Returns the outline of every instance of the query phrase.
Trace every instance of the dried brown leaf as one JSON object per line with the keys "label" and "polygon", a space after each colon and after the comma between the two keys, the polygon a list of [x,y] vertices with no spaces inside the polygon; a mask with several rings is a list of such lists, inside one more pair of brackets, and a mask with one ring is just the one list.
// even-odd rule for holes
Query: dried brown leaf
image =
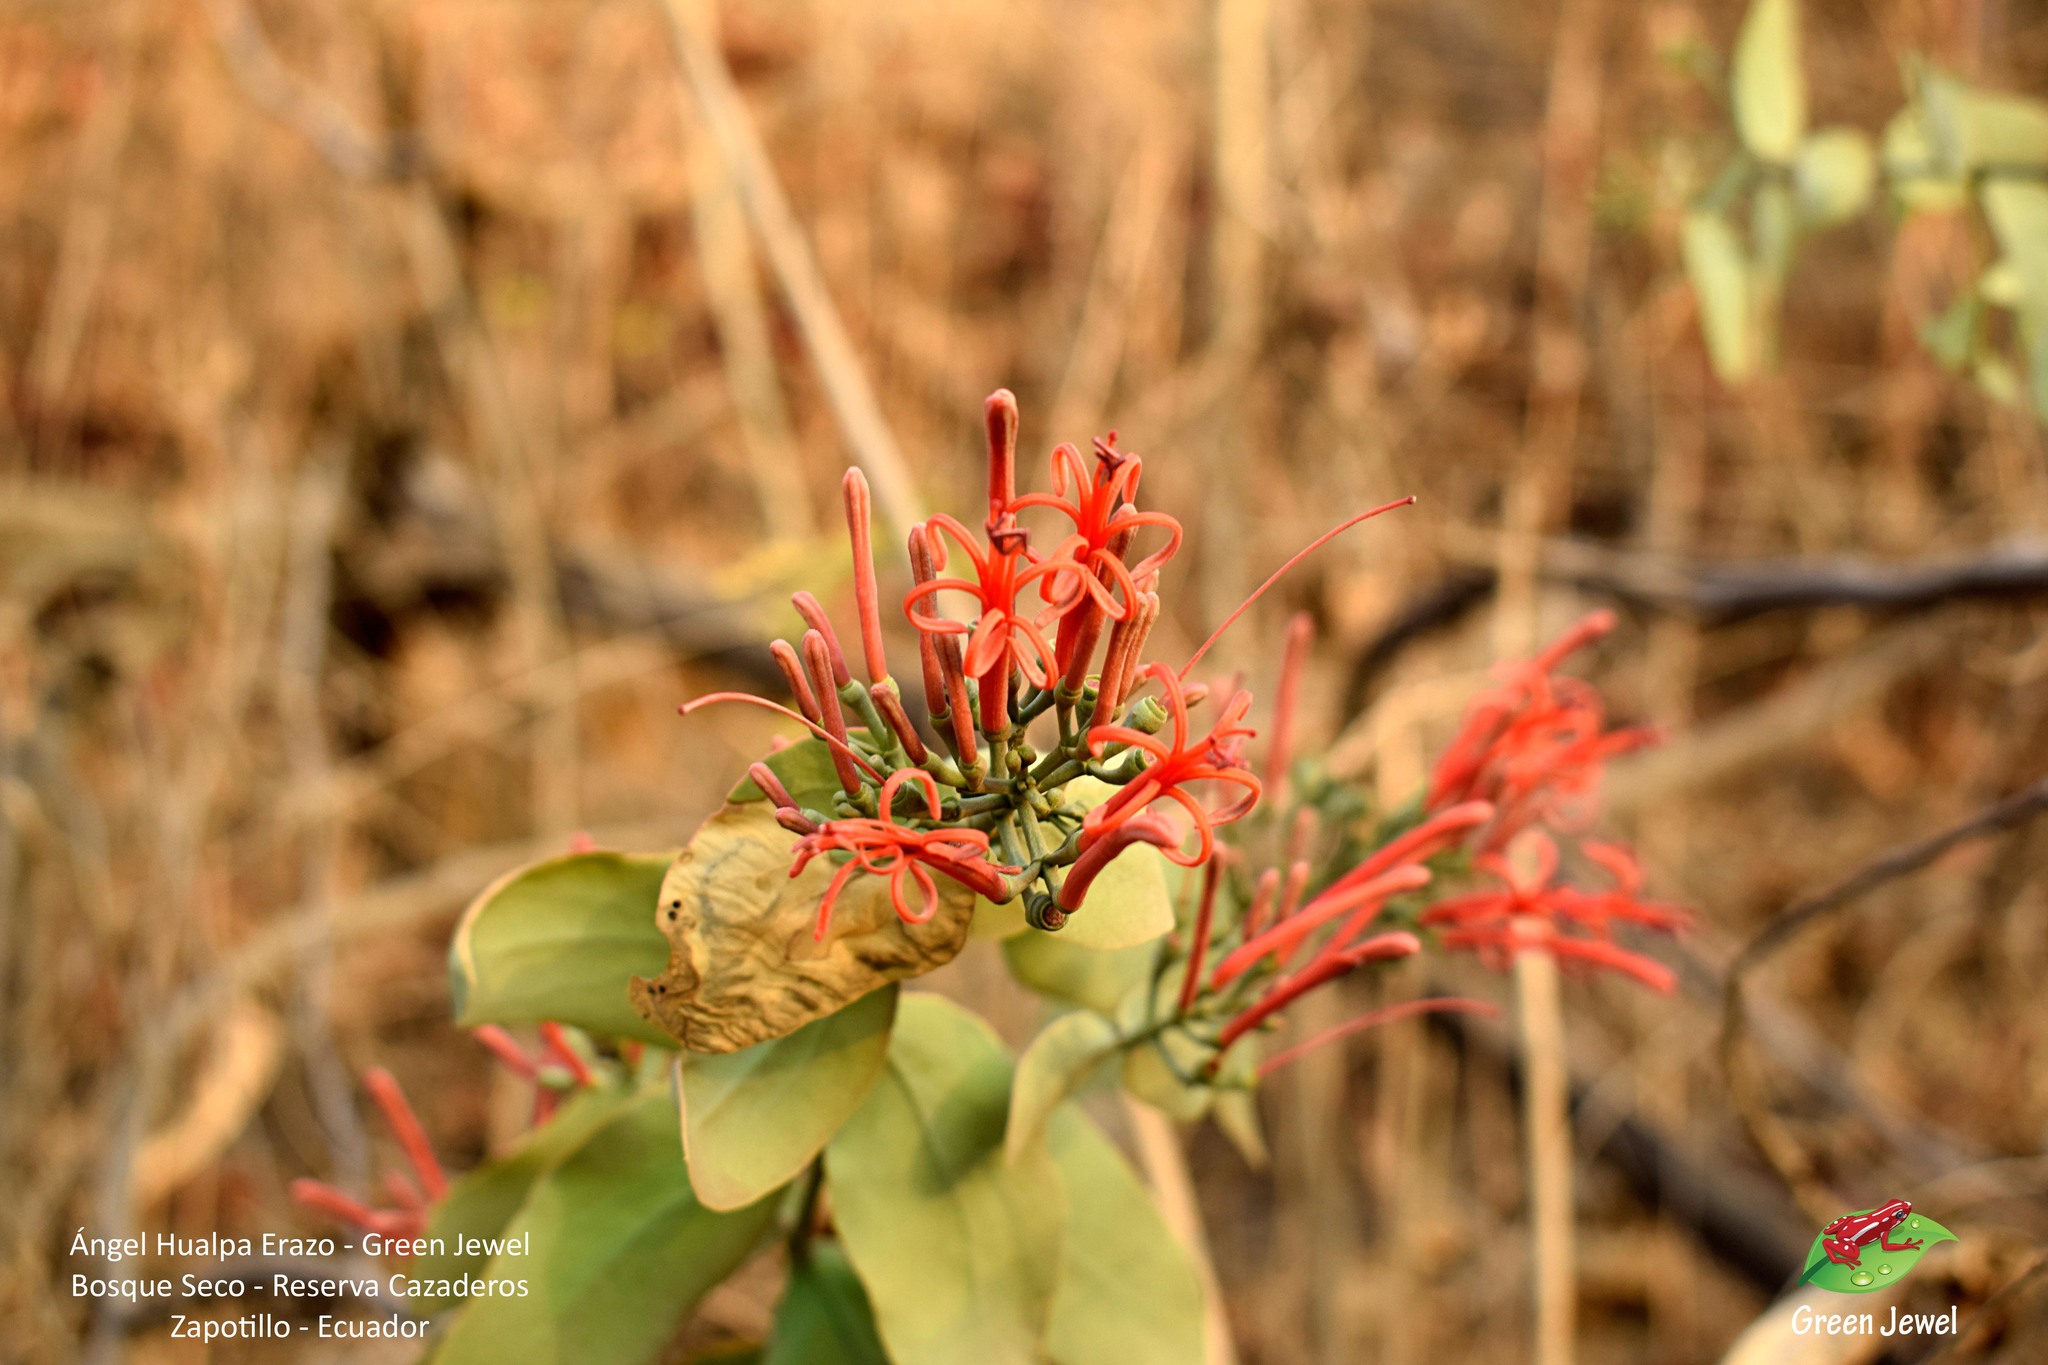
{"label": "dried brown leaf", "polygon": [[922,974],[952,959],[968,939],[974,893],[943,875],[933,875],[939,891],[939,911],[926,924],[905,924],[895,913],[885,876],[855,874],[837,900],[828,938],[821,944],[812,938],[818,905],[837,868],[826,858],[815,859],[797,878],[789,877],[796,837],[776,824],[768,801],[730,802],[701,827],[663,880],[656,921],[672,945],[669,966],[659,978],[634,978],[630,997],[640,1013],[692,1052],[726,1053],[786,1035],[892,981]]}

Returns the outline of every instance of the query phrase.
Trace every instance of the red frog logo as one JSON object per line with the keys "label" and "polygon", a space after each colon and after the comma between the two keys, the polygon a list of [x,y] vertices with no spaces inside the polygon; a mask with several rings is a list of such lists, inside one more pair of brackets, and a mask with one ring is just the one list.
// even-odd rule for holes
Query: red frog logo
{"label": "red frog logo", "polygon": [[[1913,1208],[1909,1200],[1895,1199],[1867,1212],[1847,1215],[1833,1221],[1822,1230],[1820,1244],[1827,1262],[1851,1267],[1860,1265],[1862,1249],[1875,1243],[1884,1251],[1897,1252],[1920,1249],[1924,1243],[1919,1239],[1909,1238],[1897,1243],[1890,1241],[1890,1233],[1908,1218]],[[1821,1263],[1815,1263],[1802,1278],[1802,1283],[1820,1269]]]}

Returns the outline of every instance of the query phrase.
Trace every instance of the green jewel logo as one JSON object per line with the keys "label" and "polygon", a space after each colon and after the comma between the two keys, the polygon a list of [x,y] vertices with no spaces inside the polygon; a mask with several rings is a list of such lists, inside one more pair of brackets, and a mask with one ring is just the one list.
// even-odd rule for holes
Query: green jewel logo
{"label": "green jewel logo", "polygon": [[1933,1219],[1914,1213],[1908,1200],[1892,1200],[1875,1208],[1855,1211],[1831,1222],[1815,1237],[1799,1281],[1840,1293],[1870,1293],[1903,1279],[1932,1244],[1959,1239]]}

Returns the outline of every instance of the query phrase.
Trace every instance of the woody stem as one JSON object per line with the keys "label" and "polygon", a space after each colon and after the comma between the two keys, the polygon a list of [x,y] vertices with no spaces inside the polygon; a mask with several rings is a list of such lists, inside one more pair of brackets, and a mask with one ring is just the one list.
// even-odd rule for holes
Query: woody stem
{"label": "woody stem", "polygon": [[1553,956],[1539,949],[1525,948],[1514,956],[1514,978],[1525,1059],[1524,1117],[1530,1181],[1534,1263],[1535,1365],[1571,1365],[1574,1353],[1576,1281],[1574,1246],[1573,1176],[1568,1084],[1557,969]]}

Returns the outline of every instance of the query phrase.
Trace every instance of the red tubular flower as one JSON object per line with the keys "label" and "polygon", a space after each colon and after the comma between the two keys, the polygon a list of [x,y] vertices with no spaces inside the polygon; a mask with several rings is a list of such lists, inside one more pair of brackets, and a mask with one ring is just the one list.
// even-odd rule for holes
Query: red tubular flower
{"label": "red tubular flower", "polygon": [[[1047,596],[1049,603],[1063,619],[1091,599],[1099,610],[1113,619],[1122,618],[1142,587],[1147,586],[1179,549],[1184,534],[1180,522],[1164,513],[1139,511],[1134,504],[1143,466],[1140,457],[1114,449],[1115,432],[1095,442],[1097,469],[1091,473],[1073,445],[1059,445],[1052,454],[1052,492],[1028,494],[1011,502],[1012,512],[1042,506],[1062,512],[1074,526],[1074,532],[1050,557],[1068,566]],[[1122,555],[1137,532],[1151,527],[1167,532],[1167,542],[1134,566],[1126,566]]]}
{"label": "red tubular flower", "polygon": [[988,457],[989,480],[987,525],[991,532],[1010,514],[1015,501],[1015,459],[1019,421],[1018,407],[1014,395],[1008,389],[997,389],[985,399],[984,412]]}
{"label": "red tubular flower", "polygon": [[1272,927],[1261,930],[1248,915],[1243,942],[1217,965],[1215,984],[1222,987],[1270,955],[1285,964],[1317,930],[1341,915],[1348,917],[1324,949],[1343,947],[1366,929],[1389,898],[1427,885],[1431,876],[1424,863],[1491,818],[1492,806],[1474,801],[1439,813],[1389,842],[1323,890],[1297,913],[1292,907],[1306,878],[1290,869],[1288,894]]}
{"label": "red tubular flower", "polygon": [[[920,630],[918,634],[926,688],[927,708],[936,728],[949,721],[955,754],[970,770],[979,765],[979,750],[958,640],[949,635]],[[909,531],[908,550],[915,586],[905,608],[910,613],[936,609],[936,594],[930,588],[937,577],[929,528],[920,523]]]}
{"label": "red tubular flower", "polygon": [[1218,1057],[1242,1036],[1308,993],[1364,965],[1413,955],[1421,949],[1419,939],[1403,930],[1372,937],[1351,948],[1320,954],[1303,969],[1281,980],[1267,994],[1227,1024],[1217,1036]]}
{"label": "red tubular flower", "polygon": [[402,1185],[399,1209],[373,1209],[323,1181],[302,1178],[293,1181],[289,1188],[293,1199],[306,1207],[389,1238],[413,1238],[423,1232],[429,1217],[428,1204],[444,1198],[449,1184],[421,1124],[392,1074],[381,1067],[371,1069],[364,1077],[364,1085],[378,1106],[416,1177],[416,1188],[410,1181]]}
{"label": "red tubular flower", "polygon": [[817,628],[806,632],[803,641],[803,655],[819,702],[822,727],[835,742],[830,748],[835,770],[844,790],[851,795],[858,795],[862,788],[860,769],[851,745],[838,692],[833,686],[830,671],[836,658],[838,668],[844,669],[844,662],[828,639]]}
{"label": "red tubular flower", "polygon": [[928,760],[928,749],[904,709],[893,682],[886,679],[872,690],[871,697],[879,714],[902,746],[906,755],[913,764],[922,765]]}
{"label": "red tubular flower", "polygon": [[770,644],[771,656],[782,673],[800,712],[813,724],[818,724],[823,717],[812,691],[802,663],[793,647],[785,640],[777,639]]}
{"label": "red tubular flower", "polygon": [[1313,635],[1313,619],[1306,613],[1297,613],[1289,621],[1276,693],[1271,735],[1266,762],[1266,781],[1276,808],[1285,808],[1301,676],[1304,670],[1308,648]]}
{"label": "red tubular flower", "polygon": [[1134,843],[1144,842],[1166,850],[1176,849],[1181,842],[1181,835],[1166,819],[1154,814],[1140,814],[1124,820],[1096,839],[1087,842],[1061,884],[1058,902],[1061,909],[1070,914],[1080,908],[1093,881],[1118,855]]}
{"label": "red tubular flower", "polygon": [[1161,604],[1157,593],[1141,592],[1136,610],[1116,623],[1112,630],[1097,688],[1097,697],[1090,719],[1091,728],[1113,723],[1117,709],[1128,694],[1138,658],[1151,629],[1160,615]]}
{"label": "red tubular flower", "polygon": [[[1368,919],[1395,895],[1419,889],[1432,878],[1428,868],[1406,863],[1368,881],[1341,889],[1334,887],[1325,890],[1298,913],[1278,920],[1273,926],[1247,939],[1217,964],[1213,985],[1223,988],[1265,957],[1273,957],[1283,963],[1292,958],[1306,940],[1324,925],[1344,914],[1360,915]],[[1333,939],[1332,946],[1343,946]]]}
{"label": "red tubular flower", "polygon": [[881,620],[872,549],[871,496],[865,476],[858,468],[849,468],[841,482],[853,559],[856,601],[866,666],[871,681],[878,686],[888,682],[889,676],[881,631]]}
{"label": "red tubular flower", "polygon": [[364,1084],[381,1110],[428,1197],[438,1201],[446,1192],[447,1180],[422,1126],[393,1075],[379,1066],[365,1073]]}
{"label": "red tubular flower", "polygon": [[[904,769],[891,774],[881,787],[878,819],[853,818],[828,821],[798,840],[790,876],[798,876],[815,856],[830,852],[848,852],[854,856],[833,877],[820,904],[813,938],[824,940],[837,898],[856,873],[888,876],[891,899],[899,918],[908,923],[925,923],[938,912],[938,891],[928,868],[937,870],[995,901],[1010,898],[1001,878],[1018,870],[987,862],[989,839],[984,831],[950,828],[921,831],[896,823],[894,812],[895,797],[908,782],[921,787],[929,819],[939,820],[941,813],[938,785],[930,774],[918,769]],[[905,896],[904,879],[914,880],[920,894],[920,906],[914,911]]]}
{"label": "red tubular flower", "polygon": [[834,692],[852,682],[852,676],[835,630],[824,608],[812,594],[805,590],[792,595],[792,602],[811,630],[817,633],[826,645],[831,669],[828,682],[814,679],[820,693]]}
{"label": "red tubular flower", "polygon": [[1362,1031],[1402,1019],[1429,1013],[1470,1013],[1491,1016],[1500,1012],[1498,1007],[1488,1002],[1460,997],[1445,997],[1406,1001],[1370,1010],[1312,1036],[1261,1061],[1256,1074],[1262,1080],[1284,1067],[1327,1044]]}
{"label": "red tubular flower", "polygon": [[[1609,938],[1611,921],[1620,919],[1668,932],[1676,932],[1687,923],[1683,911],[1635,899],[1634,859],[1630,858],[1613,891],[1593,894],[1555,882],[1559,859],[1555,841],[1540,831],[1524,831],[1507,853],[1482,855],[1477,865],[1499,883],[1499,888],[1447,899],[1424,911],[1418,922],[1437,929],[1445,947],[1474,951],[1491,966],[1505,967],[1519,951],[1545,951],[1561,962],[1618,971],[1662,993],[1675,988],[1675,975],[1661,963],[1620,947]],[[1616,851],[1602,846],[1598,860],[1613,864]]]}
{"label": "red tubular flower", "polygon": [[1198,911],[1193,927],[1193,935],[1179,996],[1178,1007],[1183,1015],[1192,1007],[1200,987],[1200,977],[1211,934],[1220,873],[1227,858],[1222,852],[1205,864]]}
{"label": "red tubular flower", "polygon": [[1502,668],[1497,686],[1475,698],[1432,774],[1425,801],[1429,810],[1474,797],[1489,800],[1497,806],[1497,823],[1485,842],[1496,849],[1533,822],[1570,826],[1584,823],[1606,760],[1655,741],[1655,732],[1646,728],[1605,731],[1604,708],[1596,690],[1581,682],[1552,676],[1561,662],[1614,629],[1615,614],[1602,610],[1582,619],[1534,658]]}
{"label": "red tubular flower", "polygon": [[[1059,562],[1033,561],[1025,533],[1008,517],[991,528],[985,547],[955,518],[940,514],[925,524],[934,570],[942,572],[949,561],[943,537],[952,539],[973,566],[975,578],[943,577],[915,586],[906,601],[906,616],[919,631],[936,636],[966,636],[965,672],[979,681],[997,677],[1005,680],[1015,667],[1035,686],[1044,686],[1059,670],[1056,653],[1034,620],[1018,605],[1021,592],[1062,571]],[[927,613],[921,605],[936,591],[958,591],[974,596],[981,611],[974,626]]]}
{"label": "red tubular flower", "polygon": [[1485,801],[1472,801],[1439,811],[1413,828],[1394,838],[1326,888],[1318,899],[1339,894],[1405,863],[1421,863],[1458,843],[1472,830],[1487,823],[1494,816],[1494,808]]}
{"label": "red tubular flower", "polygon": [[561,1024],[547,1020],[540,1025],[540,1031],[549,1056],[568,1070],[578,1086],[587,1087],[595,1084],[595,1078],[587,1063],[571,1044]]}
{"label": "red tubular flower", "polygon": [[506,1030],[495,1025],[485,1025],[474,1030],[473,1035],[479,1043],[485,1046],[509,1070],[527,1080],[538,1079],[539,1067],[525,1052]]}
{"label": "red tubular flower", "polygon": [[1255,888],[1253,898],[1242,919],[1242,933],[1248,939],[1259,933],[1264,923],[1265,917],[1273,908],[1280,885],[1282,874],[1279,868],[1267,868],[1260,876]]}
{"label": "red tubular flower", "polygon": [[[1214,852],[1214,827],[1240,819],[1256,805],[1262,790],[1260,782],[1240,761],[1241,743],[1255,732],[1242,724],[1251,704],[1250,694],[1239,691],[1226,704],[1210,733],[1195,740],[1191,735],[1185,691],[1178,676],[1164,664],[1151,663],[1139,675],[1160,682],[1170,717],[1170,739],[1165,740],[1124,725],[1096,725],[1087,734],[1092,751],[1119,742],[1143,751],[1151,760],[1134,778],[1085,816],[1081,840],[1082,850],[1159,799],[1173,800],[1187,812],[1196,826],[1198,845],[1192,856],[1177,848],[1166,850],[1166,856],[1184,866],[1197,866]],[[1210,811],[1186,789],[1198,782],[1215,782],[1239,788],[1242,796],[1220,811]]]}

